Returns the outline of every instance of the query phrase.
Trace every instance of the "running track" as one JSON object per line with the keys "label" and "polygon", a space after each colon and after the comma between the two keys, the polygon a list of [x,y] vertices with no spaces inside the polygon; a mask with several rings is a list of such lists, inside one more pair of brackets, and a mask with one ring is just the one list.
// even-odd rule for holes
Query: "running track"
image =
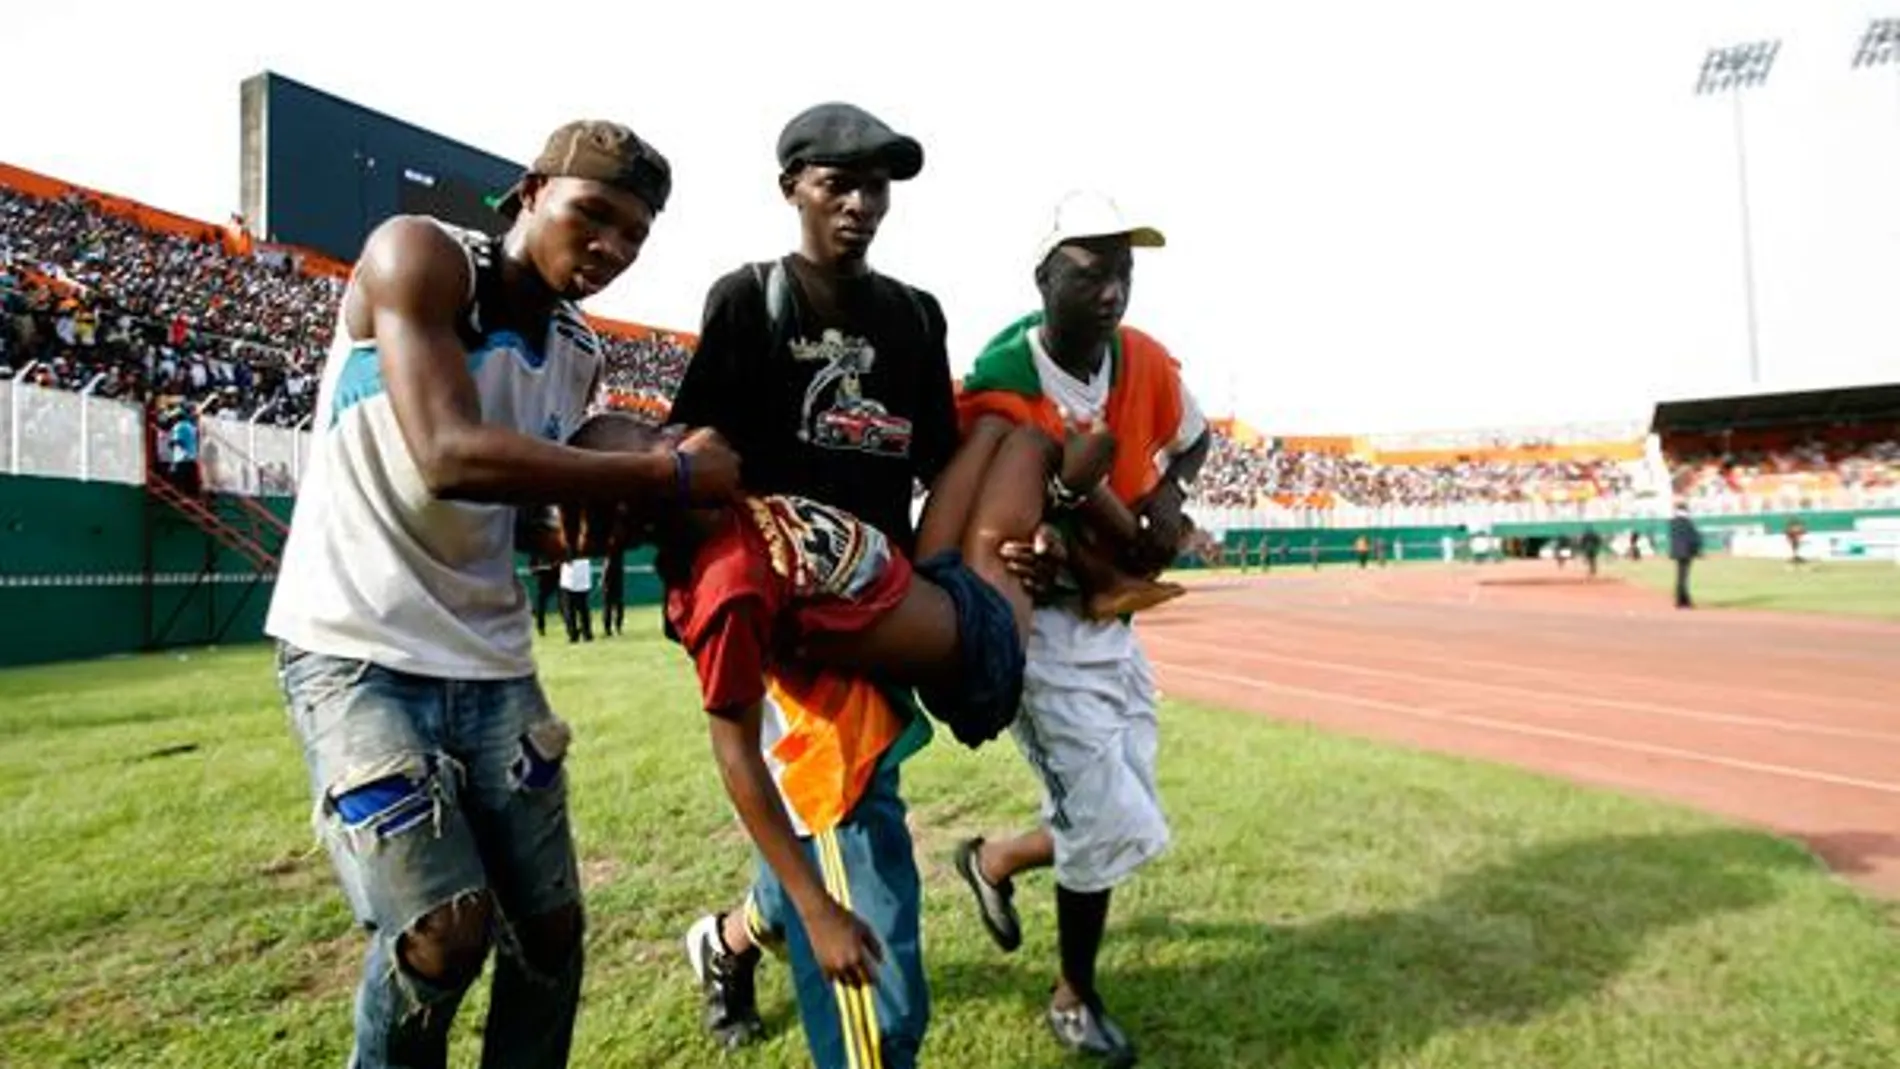
{"label": "running track", "polygon": [[1137,627],[1167,693],[1422,748],[1501,761],[1631,793],[1671,799],[1799,837],[1837,871],[1876,893],[1900,898],[1900,625],[1829,617],[1737,611],[1676,612],[1666,595],[1557,570],[1548,563],[1277,572],[1269,578],[1195,578],[1189,596],[1142,617]]}

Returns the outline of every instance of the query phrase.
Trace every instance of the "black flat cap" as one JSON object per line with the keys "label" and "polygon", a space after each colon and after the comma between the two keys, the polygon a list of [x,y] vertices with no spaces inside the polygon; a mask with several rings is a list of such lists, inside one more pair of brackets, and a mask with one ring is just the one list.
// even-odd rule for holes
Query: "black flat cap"
{"label": "black flat cap", "polygon": [[838,166],[881,164],[888,167],[892,180],[910,180],[922,170],[924,149],[916,139],[900,134],[863,109],[847,103],[831,102],[813,106],[793,118],[782,131],[776,151],[781,168],[788,173],[803,165]]}

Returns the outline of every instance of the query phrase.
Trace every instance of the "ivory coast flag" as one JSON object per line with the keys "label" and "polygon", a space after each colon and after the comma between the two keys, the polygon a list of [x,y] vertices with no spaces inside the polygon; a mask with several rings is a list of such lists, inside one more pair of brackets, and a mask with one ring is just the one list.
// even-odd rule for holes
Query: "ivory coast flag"
{"label": "ivory coast flag", "polygon": [[[1133,327],[1123,325],[1110,342],[1111,384],[1104,414],[1109,431],[1118,439],[1115,460],[1109,479],[1110,489],[1126,504],[1133,505],[1152,491],[1178,441],[1185,408],[1179,364],[1159,342]],[[978,417],[989,413],[1038,427],[1060,442],[1067,433],[1054,403],[1045,396],[1032,353],[1030,335],[1044,320],[1040,311],[1020,317],[989,341],[962,382],[958,400],[959,419],[965,433]]]}

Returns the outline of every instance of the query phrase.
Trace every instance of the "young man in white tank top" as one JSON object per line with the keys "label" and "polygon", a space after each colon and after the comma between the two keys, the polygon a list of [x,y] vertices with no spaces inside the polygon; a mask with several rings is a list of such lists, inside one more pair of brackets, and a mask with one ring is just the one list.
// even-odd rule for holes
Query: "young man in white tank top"
{"label": "young man in white tank top", "polygon": [[500,206],[513,225],[498,241],[421,217],[394,217],[370,234],[341,304],[336,339],[321,378],[311,451],[265,630],[279,640],[278,674],[315,794],[314,819],[353,911],[372,937],[355,1002],[354,1067],[442,1066],[456,1009],[506,921],[483,1042],[483,1066],[564,1067],[571,1043],[581,979],[583,914],[562,769],[569,729],[551,711],[535,676],[527,595],[514,573],[516,505],[555,500],[715,503],[737,495],[738,459],[712,431],[689,435],[676,448],[636,455],[580,451],[561,444],[585,416],[600,380],[600,344],[574,303],[606,287],[634,261],[671,188],[668,161],[622,125],[587,120],[563,126]]}

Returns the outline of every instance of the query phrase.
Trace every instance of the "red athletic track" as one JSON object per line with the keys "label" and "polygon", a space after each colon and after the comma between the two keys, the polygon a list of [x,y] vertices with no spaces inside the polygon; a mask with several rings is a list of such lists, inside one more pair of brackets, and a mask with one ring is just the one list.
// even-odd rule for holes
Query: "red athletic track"
{"label": "red athletic track", "polygon": [[1424,748],[1497,760],[1634,793],[1670,798],[1800,837],[1838,871],[1877,893],[1900,897],[1900,625],[1832,617],[1723,610],[1675,611],[1668,596],[1605,578],[1587,583],[1577,567],[1525,564],[1313,571],[1286,569],[1266,577],[1192,579],[1189,596],[1139,618],[1138,631],[1167,693]]}

